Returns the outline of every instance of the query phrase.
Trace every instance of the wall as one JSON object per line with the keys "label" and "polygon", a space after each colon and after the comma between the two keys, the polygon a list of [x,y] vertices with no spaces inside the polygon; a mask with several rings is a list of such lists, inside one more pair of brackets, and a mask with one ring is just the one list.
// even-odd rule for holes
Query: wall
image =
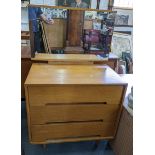
{"label": "wall", "polygon": [[36,4],[49,5],[53,6],[57,5],[57,0],[30,0],[30,4]]}
{"label": "wall", "polygon": [[24,31],[29,31],[29,25],[28,22],[29,24],[28,19],[28,9],[27,4],[29,3],[24,2],[26,3],[21,3],[21,30]]}

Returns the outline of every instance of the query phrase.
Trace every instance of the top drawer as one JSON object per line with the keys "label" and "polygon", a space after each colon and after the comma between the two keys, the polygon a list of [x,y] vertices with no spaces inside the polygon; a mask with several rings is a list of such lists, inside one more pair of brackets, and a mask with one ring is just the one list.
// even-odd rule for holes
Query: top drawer
{"label": "top drawer", "polygon": [[101,102],[105,102],[108,104],[120,104],[121,99],[123,92],[123,86],[115,85],[103,85],[105,86],[97,85],[93,86],[79,85],[68,85],[64,86],[29,86],[28,89],[29,103],[32,105],[39,105],[37,106],[54,103],[82,103]]}

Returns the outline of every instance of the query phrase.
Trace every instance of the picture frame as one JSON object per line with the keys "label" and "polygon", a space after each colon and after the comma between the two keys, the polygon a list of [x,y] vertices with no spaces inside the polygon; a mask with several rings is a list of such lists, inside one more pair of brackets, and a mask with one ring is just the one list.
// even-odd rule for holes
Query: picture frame
{"label": "picture frame", "polygon": [[132,35],[133,31],[133,10],[132,8],[114,7],[113,10],[116,11],[117,11],[116,17],[115,19],[114,32],[122,33]]}
{"label": "picture frame", "polygon": [[116,26],[119,27],[117,26],[124,27],[129,27],[133,26],[133,9],[129,8],[119,8],[115,7],[114,6],[113,11],[117,11],[117,13],[115,19],[115,26]]}
{"label": "picture frame", "polygon": [[132,35],[133,33],[133,26],[116,26],[115,24],[114,28],[114,32],[127,34]]}
{"label": "picture frame", "polygon": [[115,25],[119,25],[123,26],[128,25],[129,15],[126,15],[116,14],[115,21]]}
{"label": "picture frame", "polygon": [[[71,7],[71,4],[75,2],[75,0],[57,0],[58,7],[59,6]],[[91,0],[81,0],[84,2],[88,4],[88,8],[90,8],[91,4]]]}
{"label": "picture frame", "polygon": [[122,52],[127,52],[132,54],[130,55],[134,55],[131,53],[133,53],[132,40],[132,35],[127,34],[123,33],[121,33],[113,32],[113,35],[111,45],[111,49],[112,53],[116,54],[120,59],[122,56]]}

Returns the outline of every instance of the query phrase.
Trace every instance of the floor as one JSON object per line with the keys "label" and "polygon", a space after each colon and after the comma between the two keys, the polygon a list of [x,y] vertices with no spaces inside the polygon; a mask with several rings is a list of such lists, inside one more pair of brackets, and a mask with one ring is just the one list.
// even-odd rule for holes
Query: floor
{"label": "floor", "polygon": [[94,141],[84,142],[68,143],[52,144],[48,144],[44,149],[42,145],[33,145],[29,143],[28,138],[27,124],[26,113],[25,103],[26,102],[22,101],[21,112],[21,138],[22,136],[21,145],[23,152],[22,150],[22,155],[114,155],[113,151],[108,147],[107,146],[107,141],[101,141],[98,146],[95,150],[93,149],[94,147],[95,142]]}

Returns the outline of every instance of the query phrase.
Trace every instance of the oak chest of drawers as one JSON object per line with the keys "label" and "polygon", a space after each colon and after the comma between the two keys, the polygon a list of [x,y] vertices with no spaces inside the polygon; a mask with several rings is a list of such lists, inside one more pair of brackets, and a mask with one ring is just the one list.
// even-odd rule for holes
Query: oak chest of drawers
{"label": "oak chest of drawers", "polygon": [[127,85],[127,84],[122,82],[119,76],[111,69],[107,66],[97,65],[54,65],[34,63],[31,68],[28,76],[25,83],[26,100],[28,123],[29,132],[29,136],[30,142],[36,144],[40,144],[75,141],[90,140],[110,139],[114,138],[117,128],[119,121],[120,114],[122,109],[122,104]]}

